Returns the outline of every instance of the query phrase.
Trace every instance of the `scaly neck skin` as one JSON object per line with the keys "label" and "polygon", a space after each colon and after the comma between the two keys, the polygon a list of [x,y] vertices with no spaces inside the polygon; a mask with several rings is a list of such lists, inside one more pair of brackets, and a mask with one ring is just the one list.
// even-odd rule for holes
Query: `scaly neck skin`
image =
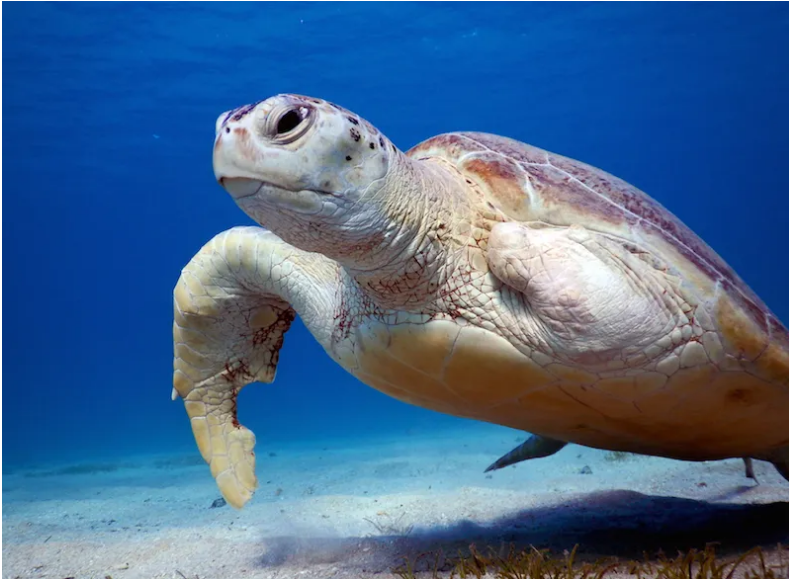
{"label": "scaly neck skin", "polygon": [[241,208],[257,222],[273,231],[286,242],[307,252],[319,253],[341,265],[365,295],[381,308],[420,310],[426,303],[434,302],[436,289],[445,284],[456,261],[455,253],[468,242],[471,231],[470,225],[457,217],[470,214],[469,201],[463,194],[462,178],[439,161],[417,161],[398,151],[393,151],[385,178],[369,183],[357,201],[343,202],[341,198],[319,198],[324,204],[320,211],[305,213],[253,195],[238,202]]}
{"label": "scaly neck skin", "polygon": [[366,223],[356,223],[345,231],[354,238],[334,257],[357,282],[361,288],[380,307],[392,309],[418,309],[428,302],[433,302],[437,288],[445,284],[456,262],[455,253],[467,243],[470,229],[456,217],[466,214],[468,201],[461,193],[459,177],[439,163],[413,160],[399,152],[392,160],[390,170],[382,187],[361,202],[377,209]]}

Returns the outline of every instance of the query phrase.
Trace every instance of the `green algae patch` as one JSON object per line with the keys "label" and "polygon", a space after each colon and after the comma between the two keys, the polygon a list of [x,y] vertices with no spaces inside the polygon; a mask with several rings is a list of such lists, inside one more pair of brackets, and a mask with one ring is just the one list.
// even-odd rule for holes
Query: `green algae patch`
{"label": "green algae patch", "polygon": [[594,561],[582,561],[577,547],[561,556],[553,556],[549,550],[539,550],[535,548],[519,549],[511,546],[499,552],[491,551],[483,555],[471,544],[467,551],[450,557],[440,552],[424,553],[405,562],[392,573],[403,579],[442,578],[463,579],[600,579],[604,577],[642,579],[789,579],[789,550],[779,545],[776,550],[766,554],[759,546],[739,556],[719,556],[711,544],[702,550],[692,550],[672,556],[661,553],[653,560],[646,556],[640,561],[611,558]]}

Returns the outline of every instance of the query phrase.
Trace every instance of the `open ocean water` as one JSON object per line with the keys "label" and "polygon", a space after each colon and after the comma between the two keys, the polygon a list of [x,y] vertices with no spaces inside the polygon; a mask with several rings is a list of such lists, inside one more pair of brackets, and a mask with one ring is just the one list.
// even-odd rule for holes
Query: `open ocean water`
{"label": "open ocean water", "polygon": [[[181,268],[216,232],[251,222],[214,180],[210,158],[217,114],[278,93],[302,93],[335,102],[366,118],[403,150],[442,131],[475,130],[501,134],[598,166],[641,188],[672,211],[709,243],[784,321],[789,320],[789,6],[785,3],[130,3],[3,3],[3,290],[3,470],[8,473],[80,463],[110,463],[140,456],[197,452],[182,402],[171,402],[173,289]],[[473,423],[402,404],[360,383],[334,364],[298,321],[286,336],[275,383],[249,386],[239,396],[240,421],[256,433],[259,446],[299,443],[312,448],[340,440],[342,445],[477,428]]]}

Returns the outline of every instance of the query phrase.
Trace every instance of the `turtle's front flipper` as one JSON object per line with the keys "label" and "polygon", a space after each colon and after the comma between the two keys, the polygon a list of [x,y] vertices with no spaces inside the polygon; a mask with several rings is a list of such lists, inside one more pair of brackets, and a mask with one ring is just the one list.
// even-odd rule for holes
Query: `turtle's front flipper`
{"label": "turtle's front flipper", "polygon": [[238,227],[218,235],[202,248],[183,270],[174,290],[174,391],[183,399],[200,452],[207,462],[225,499],[234,507],[240,508],[250,499],[257,485],[255,473],[254,434],[238,423],[236,401],[239,391],[246,385],[256,381],[268,383],[273,382],[284,337],[296,314],[291,305],[292,301],[314,334],[319,320],[318,309],[329,309],[326,303],[320,303],[321,292],[308,282],[308,272],[318,269],[312,261],[323,257],[312,257],[286,244],[269,232],[257,227]]}
{"label": "turtle's front flipper", "polygon": [[500,458],[488,467],[485,472],[497,470],[516,463],[530,459],[546,457],[554,454],[566,446],[567,442],[557,440],[537,435],[532,435],[523,443],[505,455]]}

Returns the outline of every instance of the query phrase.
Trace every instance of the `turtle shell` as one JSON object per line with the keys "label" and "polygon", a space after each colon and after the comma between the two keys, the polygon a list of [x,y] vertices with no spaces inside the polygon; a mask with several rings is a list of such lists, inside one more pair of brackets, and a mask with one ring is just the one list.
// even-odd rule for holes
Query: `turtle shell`
{"label": "turtle shell", "polygon": [[724,260],[677,217],[645,193],[624,181],[593,166],[504,137],[483,133],[464,132],[438,135],[413,147],[405,154],[419,160],[441,159],[457,169],[468,185],[470,193],[505,220],[529,222],[534,221],[559,226],[579,225],[617,238],[634,252],[645,253],[661,268],[678,277],[711,315],[724,344],[724,357],[737,360],[745,371],[780,385],[789,386],[789,332],[764,303]]}

